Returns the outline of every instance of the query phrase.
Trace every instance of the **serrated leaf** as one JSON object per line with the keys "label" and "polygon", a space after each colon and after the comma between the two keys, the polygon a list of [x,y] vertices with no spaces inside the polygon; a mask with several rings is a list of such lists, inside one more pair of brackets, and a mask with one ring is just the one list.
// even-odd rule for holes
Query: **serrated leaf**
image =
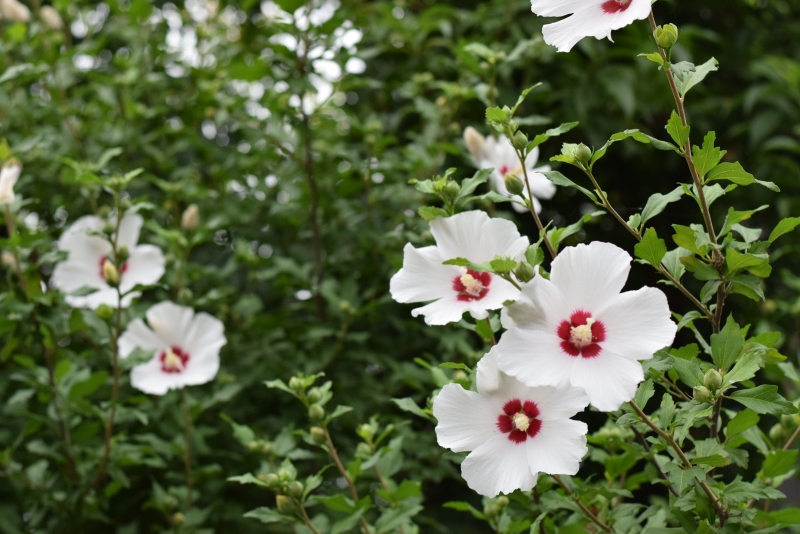
{"label": "serrated leaf", "polygon": [[683,383],[687,385],[689,388],[693,388],[697,386],[703,385],[703,373],[696,358],[690,360],[686,360],[672,355],[674,368]]}
{"label": "serrated leaf", "polygon": [[682,187],[677,187],[676,189],[666,195],[658,193],[654,194],[650,197],[641,213],[641,225],[663,212],[669,204],[680,200],[684,194],[684,191]]}
{"label": "serrated leaf", "polygon": [[696,458],[691,461],[693,465],[706,465],[712,467],[723,467],[731,464],[731,460],[722,456],[718,454],[709,456]]}
{"label": "serrated leaf", "polygon": [[700,467],[694,467],[685,470],[683,469],[678,469],[674,470],[669,473],[669,480],[676,488],[679,494],[683,492],[684,489],[693,484],[696,479],[705,480],[705,473]]}
{"label": "serrated leaf", "polygon": [[654,228],[648,228],[640,243],[636,244],[634,250],[636,257],[642,259],[654,267],[658,268],[667,252],[666,244],[664,240],[659,238]]}
{"label": "serrated leaf", "polygon": [[760,416],[748,408],[737,413],[735,417],[729,421],[725,431],[726,438],[729,440],[734,436],[742,433],[758,424]]}
{"label": "serrated leaf", "polygon": [[440,208],[436,207],[428,206],[423,206],[418,209],[418,213],[426,222],[430,222],[440,217],[446,218],[450,215],[444,210]]}
{"label": "serrated leaf", "polygon": [[730,397],[741,404],[759,414],[770,414],[774,415],[793,414],[797,413],[797,410],[792,403],[785,400],[778,392],[778,387],[773,385],[762,385],[755,388],[740,390],[733,393]]}
{"label": "serrated leaf", "polygon": [[740,163],[736,162],[728,162],[720,164],[708,173],[707,181],[722,180],[727,180],[735,184],[742,186],[747,186],[753,184],[758,184],[776,192],[780,192],[780,189],[774,183],[757,180],[753,175],[744,170]]}
{"label": "serrated leaf", "polygon": [[726,152],[721,150],[715,146],[715,142],[716,136],[715,132],[711,131],[706,134],[702,147],[693,146],[693,157],[696,169],[701,178],[705,177],[710,170],[717,166]]}
{"label": "serrated leaf", "polygon": [[683,121],[679,114],[674,109],[666,127],[667,131],[679,147],[683,150],[689,140],[691,128],[689,125],[684,125]]}
{"label": "serrated leaf", "polygon": [[744,347],[744,337],[739,326],[730,315],[724,327],[718,334],[713,334],[711,337],[712,358],[717,367],[723,370],[729,369],[736,361],[739,357]]}
{"label": "serrated leaf", "polygon": [[635,395],[635,402],[639,407],[644,408],[649,399],[654,395],[655,391],[654,385],[652,380],[648,379],[641,383],[638,388]]}
{"label": "serrated leaf", "polygon": [[705,79],[708,74],[718,70],[716,58],[712,58],[704,64],[697,66],[687,62],[682,62],[676,65],[672,65],[675,81],[682,101],[690,90]]}
{"label": "serrated leaf", "polygon": [[554,184],[558,186],[575,188],[591,199],[594,203],[598,204],[598,199],[594,193],[570,180],[560,172],[556,171],[546,171],[541,173]]}
{"label": "serrated leaf", "polygon": [[473,177],[463,180],[460,187],[460,192],[455,201],[458,201],[467,197],[473,193],[478,186],[488,181],[494,169],[490,168],[491,169],[483,169],[478,171]]}
{"label": "serrated leaf", "polygon": [[748,380],[754,376],[761,367],[763,350],[762,352],[750,352],[743,355],[736,363],[731,371],[725,374],[723,384],[725,386],[746,380]]}
{"label": "serrated leaf", "polygon": [[532,141],[528,144],[527,149],[528,152],[550,139],[552,137],[558,136],[568,132],[579,125],[579,122],[573,122],[569,123],[564,123],[556,128],[552,128],[541,134],[536,135]]}
{"label": "serrated leaf", "polygon": [[762,469],[763,475],[768,478],[773,478],[784,475],[788,473],[795,468],[798,454],[798,449],[790,450],[773,451],[766,456]]}

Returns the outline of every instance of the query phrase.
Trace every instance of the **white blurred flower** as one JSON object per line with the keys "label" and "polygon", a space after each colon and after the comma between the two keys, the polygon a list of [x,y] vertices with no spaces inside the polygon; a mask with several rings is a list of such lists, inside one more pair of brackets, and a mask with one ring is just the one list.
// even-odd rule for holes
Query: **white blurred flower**
{"label": "white blurred flower", "polygon": [[126,359],[136,348],[155,351],[153,358],[146,363],[134,366],[131,371],[131,385],[147,394],[162,395],[173,389],[180,389],[186,386],[203,384],[212,380],[217,374],[220,364],[219,351],[227,342],[224,333],[224,325],[220,320],[206,313],[195,313],[193,309],[165,301],[151,307],[146,313],[147,325],[139,318],[133,320],[119,339],[120,356]]}
{"label": "white blurred flower", "polygon": [[21,166],[15,161],[8,165],[4,166],[0,172],[0,204],[9,204],[13,203],[15,198],[14,187],[21,173]]}
{"label": "white blurred flower", "polygon": [[56,31],[63,29],[64,25],[63,21],[57,10],[51,6],[46,5],[41,7],[39,14],[45,26],[46,27],[51,30]]}
{"label": "white blurred flower", "polygon": [[27,23],[30,19],[30,10],[24,5],[17,0],[0,0],[0,18],[13,22],[22,22]]}

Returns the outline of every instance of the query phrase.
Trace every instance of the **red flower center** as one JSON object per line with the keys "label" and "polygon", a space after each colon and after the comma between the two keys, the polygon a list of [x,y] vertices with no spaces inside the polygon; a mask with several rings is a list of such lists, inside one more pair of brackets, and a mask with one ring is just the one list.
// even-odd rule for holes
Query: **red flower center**
{"label": "red flower center", "polygon": [[457,299],[460,301],[474,301],[483,299],[489,291],[489,287],[491,283],[491,274],[486,272],[478,273],[469,269],[463,269],[463,274],[454,278],[453,283],[453,288],[458,294]]}
{"label": "red flower center", "polygon": [[[111,259],[106,255],[101,257],[99,264],[99,274],[101,279],[106,280],[103,272],[103,268],[105,261]],[[128,264],[126,261],[118,271],[120,275],[124,274],[128,268]]]}
{"label": "red flower center", "polygon": [[502,165],[499,169],[500,174],[503,176],[504,176],[512,169],[507,165]]}
{"label": "red flower center", "polygon": [[606,340],[606,330],[603,323],[592,318],[589,312],[578,310],[571,315],[570,319],[561,322],[557,330],[557,335],[562,339],[561,346],[564,351],[571,356],[577,357],[592,358],[598,356],[603,348],[598,344]]}
{"label": "red flower center", "polygon": [[161,368],[162,372],[170,374],[182,373],[185,369],[190,358],[190,355],[179,347],[175,346],[172,346],[163,351],[159,355],[159,359],[161,363]]}
{"label": "red flower center", "polygon": [[535,437],[538,433],[541,427],[541,422],[538,418],[540,413],[536,404],[530,400],[523,403],[520,399],[512,399],[505,404],[503,408],[504,413],[498,416],[497,425],[500,431],[507,435],[508,439],[517,444],[523,443],[529,438]]}
{"label": "red flower center", "polygon": [[601,5],[601,7],[605,13],[611,14],[626,11],[630,6],[633,0],[608,0]]}

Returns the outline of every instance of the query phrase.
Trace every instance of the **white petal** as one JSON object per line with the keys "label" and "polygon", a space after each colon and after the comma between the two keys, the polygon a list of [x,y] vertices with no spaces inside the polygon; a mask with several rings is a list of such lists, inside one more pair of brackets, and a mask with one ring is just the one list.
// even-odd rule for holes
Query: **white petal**
{"label": "white petal", "polygon": [[513,222],[503,219],[494,218],[487,221],[483,224],[480,236],[481,244],[481,259],[474,260],[470,260],[478,263],[491,260],[498,256],[507,256],[517,260],[524,260],[524,254],[529,245],[529,241],[527,237],[520,235],[516,226]]}
{"label": "white petal", "polygon": [[117,247],[126,246],[131,251],[137,246],[141,228],[143,224],[143,218],[137,214],[129,214],[124,216],[120,224],[119,232],[117,240]]}
{"label": "white petal", "polygon": [[499,369],[505,373],[516,378],[528,386],[558,386],[568,384],[570,377],[577,358],[567,355],[560,347],[561,340],[555,332],[550,333],[538,330],[529,330],[517,328],[506,332],[496,347]]}
{"label": "white petal", "polygon": [[541,199],[551,199],[555,194],[557,190],[556,186],[541,173],[529,171],[528,176],[531,192],[535,198],[537,197]]}
{"label": "white petal", "polygon": [[420,315],[424,315],[426,324],[439,326],[458,321],[462,318],[463,313],[470,311],[470,303],[457,300],[455,291],[452,295],[441,299],[419,308],[412,310],[412,316],[416,317]]}
{"label": "white petal", "polygon": [[404,255],[403,268],[393,276],[390,282],[390,292],[394,300],[401,303],[424,302],[435,300],[451,294],[454,278],[460,275],[459,267],[442,265],[442,259],[437,248],[432,246],[416,249],[409,242],[404,249]]}
{"label": "white petal", "polygon": [[148,394],[159,395],[163,395],[171,389],[180,389],[184,385],[181,378],[181,373],[166,373],[162,371],[161,363],[157,355],[152,359],[146,363],[135,366],[131,369],[131,385],[135,388]]}
{"label": "white petal", "polygon": [[548,386],[528,387],[513,378],[504,376],[500,386],[503,391],[510,391],[509,396],[535,402],[540,410],[540,419],[544,421],[566,420],[585,410],[590,403],[590,399],[584,390],[567,384],[556,387]]}
{"label": "white petal", "polygon": [[643,360],[652,358],[653,354],[659,350],[672,344],[678,327],[672,320],[666,296],[661,290],[648,287],[634,291],[622,293],[609,303],[608,307],[596,316],[602,321],[606,329],[606,341],[601,344],[603,350],[619,356],[635,360]]}
{"label": "white petal", "polygon": [[[604,2],[600,0],[593,0],[585,3],[585,7],[575,10],[573,15],[560,21],[543,27],[543,34],[545,42],[557,48],[559,52],[569,52],[575,44],[585,37],[593,36],[598,39],[610,38],[612,31],[631,24],[635,20],[647,19],[650,9],[650,0],[634,0],[626,11],[615,13],[606,13],[601,6]],[[543,0],[532,0],[538,3]],[[568,0],[572,3],[576,0]]]}
{"label": "white petal", "polygon": [[[71,306],[75,308],[85,308],[94,309],[103,304],[116,308],[119,302],[117,290],[107,286],[86,296],[65,296],[65,301]],[[121,307],[125,308],[129,306],[133,299],[141,295],[138,293],[132,293],[123,298]]]}
{"label": "white petal", "polygon": [[513,325],[520,328],[541,330],[550,333],[555,333],[561,321],[568,318],[573,310],[568,305],[563,294],[553,282],[538,275],[522,287],[521,294],[515,303],[508,306],[505,310],[503,326],[509,330]]}
{"label": "white petal", "polygon": [[575,12],[583,8],[588,5],[600,5],[606,0],[531,0],[531,6],[532,12],[539,16],[554,17],[566,16]]}
{"label": "white petal", "polygon": [[15,198],[14,187],[21,173],[21,167],[18,165],[13,165],[11,166],[3,167],[0,171],[0,204],[12,204]]}
{"label": "white petal", "polygon": [[503,307],[504,302],[516,300],[520,296],[520,291],[514,285],[498,276],[492,275],[489,290],[482,299],[469,302],[474,310],[492,310],[499,309]]}
{"label": "white petal", "polygon": [[496,391],[500,387],[501,375],[500,371],[497,365],[497,353],[494,347],[477,363],[476,374],[476,380],[478,392],[483,395]]}
{"label": "white petal", "polygon": [[190,353],[192,359],[219,359],[219,354],[220,350],[227,342],[224,332],[224,325],[220,320],[206,313],[202,312],[196,314],[189,330],[186,335],[186,340],[183,348]]}
{"label": "white petal", "polygon": [[617,410],[621,404],[630,400],[634,397],[638,385],[644,378],[643,369],[639,362],[611,354],[603,351],[597,358],[576,358],[577,362],[573,368],[570,381],[572,385],[584,389],[591,400],[591,404],[600,411],[609,412]]}
{"label": "white petal", "polygon": [[218,351],[217,354],[208,356],[198,359],[190,359],[185,370],[179,374],[181,384],[186,386],[195,385],[199,385],[207,383],[213,380],[219,370],[220,362]]}
{"label": "white petal", "polygon": [[100,275],[99,269],[99,265],[90,265],[84,262],[74,261],[67,260],[56,265],[53,272],[51,280],[52,286],[65,293],[71,293],[83,287],[87,287],[100,289],[109,287],[105,281]]}
{"label": "white petal", "polygon": [[461,257],[476,263],[480,263],[493,258],[481,258],[481,239],[483,226],[490,218],[484,211],[475,210],[465,212],[446,218],[438,218],[430,222],[431,232],[435,238],[440,255],[443,261]]}
{"label": "white petal", "polygon": [[543,421],[539,432],[531,439],[526,440],[525,445],[530,471],[552,474],[574,475],[578,472],[581,460],[588,452],[586,435],[589,429],[585,423],[568,419]]}
{"label": "white petal", "polygon": [[131,354],[137,347],[146,350],[154,350],[159,351],[165,349],[167,345],[163,340],[159,338],[155,332],[146,326],[142,319],[136,318],[128,324],[126,331],[119,337],[119,347],[120,357],[125,358]]}
{"label": "white petal", "polygon": [[563,249],[552,263],[550,279],[563,293],[567,306],[571,307],[570,313],[582,309],[595,315],[598,311],[605,308],[611,300],[617,297],[626,282],[630,269],[631,256],[621,248],[609,243],[595,242],[588,245],[583,244]]}
{"label": "white petal", "polygon": [[438,422],[436,428],[437,440],[440,446],[448,448],[456,452],[462,452],[478,449],[492,434],[503,435],[497,427],[497,419],[502,413],[502,401],[473,392],[464,390],[459,384],[448,384],[442,389],[433,401],[433,412]]}
{"label": "white petal", "polygon": [[194,309],[178,305],[168,301],[164,301],[151,307],[146,313],[147,323],[166,344],[172,346],[176,346],[183,349],[188,341],[188,334],[192,326],[192,322],[194,315]]}
{"label": "white petal", "polygon": [[163,275],[165,271],[165,259],[161,249],[152,245],[141,245],[131,249],[131,253],[127,263],[127,268],[121,276],[120,288],[124,293],[139,284],[144,285],[151,285],[156,283]]}
{"label": "white petal", "polygon": [[516,490],[529,491],[535,486],[539,473],[532,473],[528,466],[527,449],[523,444],[517,444],[511,441],[504,435],[500,434],[492,437],[468,455],[462,464],[462,475],[470,488],[484,496],[493,497],[500,493],[511,493]]}

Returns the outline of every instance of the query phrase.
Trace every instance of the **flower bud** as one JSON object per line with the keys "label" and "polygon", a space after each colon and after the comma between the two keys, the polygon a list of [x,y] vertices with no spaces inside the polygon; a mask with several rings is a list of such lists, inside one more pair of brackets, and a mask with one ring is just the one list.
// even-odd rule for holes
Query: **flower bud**
{"label": "flower bud", "polygon": [[445,194],[447,198],[453,200],[457,197],[460,192],[460,188],[459,184],[453,181],[448,181],[445,187]]}
{"label": "flower bud", "polygon": [[[276,487],[280,482],[279,478],[275,473],[271,473],[263,476],[263,481],[269,488]],[[263,475],[259,475],[260,480]]]}
{"label": "flower bud", "polygon": [[275,453],[275,444],[269,441],[263,441],[260,445],[260,449],[259,447],[260,452],[266,455],[271,455]]}
{"label": "flower bud", "polygon": [[586,144],[581,143],[577,147],[575,151],[574,156],[577,160],[585,165],[588,164],[591,159],[592,155],[592,151]]}
{"label": "flower bud", "polygon": [[653,35],[654,38],[659,47],[667,50],[673,47],[678,40],[679,33],[678,28],[675,24],[666,24],[668,25],[659,26],[654,30]]}
{"label": "flower bud", "polygon": [[130,253],[128,247],[123,245],[118,248],[117,253],[117,260],[120,264],[124,264],[130,257]]}
{"label": "flower bud", "polygon": [[521,179],[515,175],[510,173],[507,173],[504,178],[504,182],[507,190],[511,195],[519,196],[523,195],[524,185]]}
{"label": "flower bud", "polygon": [[170,512],[176,509],[179,503],[176,497],[172,495],[166,495],[163,500],[162,504],[164,511]]}
{"label": "flower bud", "polygon": [[293,515],[297,511],[297,507],[295,503],[294,499],[285,495],[278,495],[276,498],[276,503],[278,511],[285,515]]}
{"label": "flower bud", "polygon": [[298,393],[302,393],[305,389],[304,382],[301,378],[297,377],[292,377],[289,381],[289,387],[293,390]]}
{"label": "flower bud", "polygon": [[109,285],[113,287],[118,287],[120,279],[118,270],[115,266],[110,260],[106,259],[103,264],[102,268],[103,276],[105,280]]}
{"label": "flower bud", "polygon": [[30,10],[24,5],[17,0],[0,0],[0,18],[13,22],[20,22],[27,23],[30,19]]}
{"label": "flower bud", "polygon": [[326,438],[325,431],[320,427],[316,426],[311,428],[309,432],[313,442],[319,445],[326,443]]}
{"label": "flower bud", "polygon": [[185,520],[185,516],[182,512],[177,512],[171,517],[171,521],[173,526],[177,527],[183,524]]}
{"label": "flower bud", "polygon": [[487,517],[491,518],[496,516],[500,513],[501,509],[497,504],[490,504],[484,507],[484,513]]}
{"label": "flower bud", "polygon": [[248,445],[248,449],[255,452],[260,450],[263,444],[262,440],[255,440],[257,441],[250,442]]}
{"label": "flower bud", "polygon": [[323,407],[318,404],[312,404],[309,409],[308,413],[310,420],[317,421],[322,420],[325,416],[325,411]]}
{"label": "flower bud", "polygon": [[535,274],[535,269],[528,263],[523,261],[515,270],[514,273],[516,277],[519,281],[524,283],[528,282],[534,278]]}
{"label": "flower bud", "polygon": [[469,375],[464,371],[459,369],[455,371],[452,378],[454,382],[465,381],[469,379]]}
{"label": "flower bud", "polygon": [[304,487],[303,483],[299,481],[294,481],[289,484],[288,488],[288,492],[291,496],[299,499],[303,496]]}
{"label": "flower bud", "polygon": [[708,389],[712,391],[716,391],[722,384],[722,378],[719,372],[715,369],[709,369],[704,376],[704,384]]}
{"label": "flower bud", "polygon": [[509,500],[507,496],[501,496],[497,498],[496,503],[500,508],[504,508],[505,507],[509,504]]}
{"label": "flower bud", "polygon": [[292,473],[293,472],[286,468],[282,468],[278,470],[277,475],[281,482],[287,483],[293,481],[294,477]]}
{"label": "flower bud", "polygon": [[181,227],[184,231],[189,232],[195,230],[199,226],[200,220],[200,215],[198,206],[195,204],[190,204],[183,213],[181,219]]}
{"label": "flower bud", "polygon": [[795,415],[782,415],[780,419],[780,423],[786,428],[792,428],[797,426],[797,419]]}
{"label": "flower bud", "polygon": [[484,137],[471,126],[465,129],[463,136],[468,149],[473,158],[480,158],[482,154],[484,143]]}
{"label": "flower bud", "polygon": [[13,253],[7,250],[3,250],[0,254],[0,262],[6,267],[14,269],[16,268],[16,259]]}
{"label": "flower bud", "polygon": [[314,386],[307,394],[307,398],[310,403],[316,403],[322,398],[322,393],[320,389]]}
{"label": "flower bud", "polygon": [[785,438],[786,434],[785,430],[781,424],[776,424],[771,428],[769,432],[769,436],[772,441],[776,443],[781,441]]}
{"label": "flower bud", "polygon": [[178,292],[177,298],[179,303],[183,305],[190,305],[193,299],[193,294],[192,290],[186,287],[182,287]]}
{"label": "flower bud", "polygon": [[107,304],[100,304],[94,311],[97,316],[103,320],[106,321],[110,320],[113,316],[115,312],[114,308]]}
{"label": "flower bud", "polygon": [[370,425],[365,423],[359,426],[357,430],[358,436],[365,440],[371,440],[374,435],[374,428]]}
{"label": "flower bud", "polygon": [[372,449],[369,444],[364,442],[360,442],[357,446],[356,451],[356,456],[363,458],[369,458],[372,454]]}
{"label": "flower bud", "polygon": [[529,142],[526,135],[519,130],[513,137],[513,144],[516,149],[521,151],[525,150]]}
{"label": "flower bud", "polygon": [[56,9],[49,5],[46,5],[41,7],[39,14],[46,28],[50,30],[57,31],[62,30],[64,26],[63,20]]}
{"label": "flower bud", "polygon": [[711,393],[707,387],[703,386],[697,386],[693,388],[693,398],[699,402],[707,403],[711,401],[712,397]]}

